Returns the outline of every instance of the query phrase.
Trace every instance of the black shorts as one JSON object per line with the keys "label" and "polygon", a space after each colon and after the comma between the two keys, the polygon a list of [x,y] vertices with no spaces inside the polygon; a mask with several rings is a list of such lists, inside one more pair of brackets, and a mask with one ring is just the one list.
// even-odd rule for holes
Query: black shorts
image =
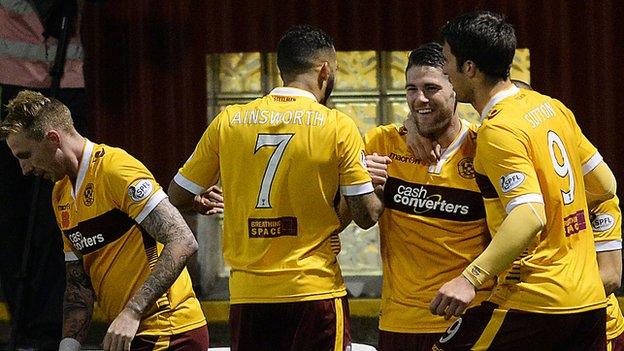
{"label": "black shorts", "polygon": [[434,344],[439,340],[443,333],[403,333],[386,331],[380,330],[379,332],[378,351],[431,351]]}
{"label": "black shorts", "polygon": [[483,302],[481,305],[468,309],[464,315],[450,326],[433,348],[433,350],[453,351],[462,350],[491,350],[522,351],[526,350],[539,351],[573,351],[606,350],[606,312],[605,308],[585,312],[566,314],[553,314],[531,313],[520,311],[499,309],[497,305],[490,302]]}
{"label": "black shorts", "polygon": [[347,349],[351,344],[348,302],[346,297],[323,300],[283,303],[234,304],[230,306],[230,319],[231,351],[279,351],[283,350],[312,351],[342,351]]}

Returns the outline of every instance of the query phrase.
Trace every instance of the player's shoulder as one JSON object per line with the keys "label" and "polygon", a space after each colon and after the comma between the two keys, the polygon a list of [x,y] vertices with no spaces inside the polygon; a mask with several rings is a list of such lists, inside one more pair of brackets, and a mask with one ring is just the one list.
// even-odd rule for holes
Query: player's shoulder
{"label": "player's shoulder", "polygon": [[377,126],[368,131],[364,136],[368,139],[383,138],[396,137],[406,135],[407,131],[403,125],[399,124],[389,124]]}
{"label": "player's shoulder", "polygon": [[125,150],[121,148],[111,146],[104,144],[94,144],[93,152],[91,160],[91,167],[98,170],[96,173],[104,177],[107,177],[113,175],[119,175],[127,173],[137,169],[145,169],[144,164]]}

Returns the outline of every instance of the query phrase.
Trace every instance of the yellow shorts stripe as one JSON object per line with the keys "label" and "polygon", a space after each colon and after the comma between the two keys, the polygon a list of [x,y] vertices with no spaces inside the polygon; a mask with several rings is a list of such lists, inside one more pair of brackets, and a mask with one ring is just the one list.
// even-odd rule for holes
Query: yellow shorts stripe
{"label": "yellow shorts stripe", "polygon": [[487,350],[495,337],[503,322],[507,313],[507,310],[494,309],[490,320],[483,331],[479,338],[473,346],[472,350]]}
{"label": "yellow shorts stripe", "polygon": [[170,344],[170,335],[163,335],[165,336],[160,336],[154,346],[153,351],[165,351],[169,348]]}
{"label": "yellow shorts stripe", "polygon": [[342,298],[336,298],[334,299],[336,314],[336,325],[335,342],[334,351],[343,351],[344,326],[344,314],[342,302]]}

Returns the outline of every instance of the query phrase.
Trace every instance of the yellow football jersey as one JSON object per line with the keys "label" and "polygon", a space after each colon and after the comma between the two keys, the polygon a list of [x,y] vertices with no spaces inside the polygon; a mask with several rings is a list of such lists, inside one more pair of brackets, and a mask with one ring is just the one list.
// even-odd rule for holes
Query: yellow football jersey
{"label": "yellow football jersey", "polygon": [[[622,250],[621,212],[619,206],[619,201],[617,197],[602,204],[590,212],[590,220],[594,236],[596,252],[618,250]],[[608,296],[607,309],[607,339],[612,339],[620,335],[624,330],[624,319],[616,297],[613,293]]]}
{"label": "yellow football jersey", "polygon": [[574,313],[605,307],[605,297],[598,271],[583,182],[583,174],[594,168],[603,158],[582,134],[571,112],[558,101],[538,93],[513,87],[496,95],[483,110],[482,117],[487,117],[478,131],[475,167],[479,186],[484,197],[488,226],[493,237],[506,216],[515,206],[525,203],[544,203],[547,221],[544,229],[510,267],[499,274],[498,281],[491,300],[504,308],[511,308],[531,312],[554,313]]}
{"label": "yellow football jersey", "polygon": [[215,117],[202,137],[193,154],[175,177],[176,183],[193,193],[198,194],[221,178],[225,202],[223,251],[225,262],[231,267],[230,286],[231,303],[253,303],[315,300],[344,296],[346,292],[336,256],[341,248],[336,231],[340,224],[334,208],[334,201],[339,189],[343,195],[357,195],[372,192],[371,178],[365,168],[363,143],[353,120],[338,111],[319,104],[310,92],[293,88],[276,88],[270,94],[244,105],[231,105]]}
{"label": "yellow football jersey", "polygon": [[[109,322],[117,316],[137,289],[143,284],[164,247],[138,225],[167,196],[144,165],[121,149],[86,141],[75,186],[75,189],[67,176],[55,184],[52,199],[57,221],[63,233],[66,261],[82,258],[85,272],[89,277],[99,305]],[[136,334],[155,335],[168,335],[177,334],[200,327],[206,324],[201,307],[193,292],[190,278],[185,268],[171,287],[144,316]]]}
{"label": "yellow football jersey", "polygon": [[[379,222],[383,268],[383,280],[382,301],[379,328],[386,331],[405,333],[441,333],[455,321],[431,314],[429,305],[442,285],[457,276],[483,251],[490,239],[486,224],[483,200],[476,183],[473,162],[476,145],[476,133],[464,124],[457,137],[442,155],[440,161],[435,165],[429,166],[414,159],[406,143],[404,127],[394,125],[380,126],[370,131],[365,137],[366,154],[376,153],[389,156],[392,160],[387,169],[388,179],[384,189],[385,210]],[[489,296],[492,287],[490,283],[479,290],[472,305],[477,305]]]}

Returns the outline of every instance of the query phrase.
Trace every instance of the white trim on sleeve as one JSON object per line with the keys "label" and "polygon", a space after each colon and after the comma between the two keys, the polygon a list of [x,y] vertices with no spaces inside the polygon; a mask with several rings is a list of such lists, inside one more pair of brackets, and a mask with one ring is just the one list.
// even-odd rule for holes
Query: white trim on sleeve
{"label": "white trim on sleeve", "polygon": [[618,250],[622,249],[622,241],[620,240],[610,240],[606,241],[596,241],[595,244],[595,248],[596,252],[600,252]]}
{"label": "white trim on sleeve", "polygon": [[74,261],[78,261],[79,259],[75,252],[71,251],[69,252],[64,252],[65,260],[67,262]]}
{"label": "white trim on sleeve", "polygon": [[193,182],[187,178],[182,175],[181,173],[177,173],[174,177],[174,181],[183,188],[187,190],[195,195],[198,195],[202,193],[205,189],[205,188]]}
{"label": "white trim on sleeve", "polygon": [[352,185],[340,186],[340,191],[342,195],[349,196],[353,196],[365,194],[373,192],[374,190],[373,186],[371,182],[367,182],[367,183]]}
{"label": "white trim on sleeve", "polygon": [[140,224],[159,203],[164,199],[168,197],[165,192],[160,188],[155,194],[151,196],[151,197],[145,205],[142,211],[136,216],[135,221]]}
{"label": "white trim on sleeve", "polygon": [[526,194],[514,198],[508,203],[505,209],[507,214],[509,214],[513,209],[519,205],[526,203],[537,203],[544,204],[543,196],[540,194]]}
{"label": "white trim on sleeve", "polygon": [[586,163],[582,165],[583,176],[587,174],[599,165],[603,160],[603,158],[599,152],[596,152]]}

